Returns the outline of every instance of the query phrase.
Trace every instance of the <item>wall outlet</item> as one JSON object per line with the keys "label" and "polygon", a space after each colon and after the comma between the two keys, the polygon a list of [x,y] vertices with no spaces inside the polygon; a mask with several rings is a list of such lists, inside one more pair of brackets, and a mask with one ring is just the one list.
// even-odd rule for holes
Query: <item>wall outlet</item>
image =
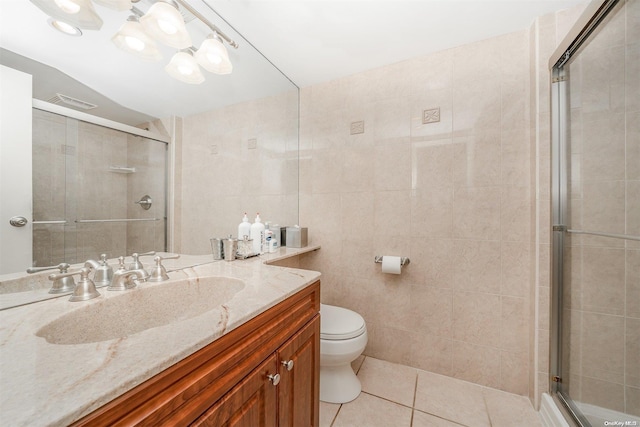
{"label": "wall outlet", "polygon": [[440,121],[440,108],[438,107],[439,108],[435,108],[423,110],[423,114],[422,123],[424,124],[435,123]]}
{"label": "wall outlet", "polygon": [[356,121],[358,122],[353,122],[351,123],[350,132],[351,135],[364,133],[364,121]]}
{"label": "wall outlet", "polygon": [[257,147],[257,139],[253,138],[248,140],[248,149],[256,149]]}
{"label": "wall outlet", "polygon": [[215,155],[219,154],[218,153],[218,145],[214,144],[212,145],[210,145],[210,154]]}

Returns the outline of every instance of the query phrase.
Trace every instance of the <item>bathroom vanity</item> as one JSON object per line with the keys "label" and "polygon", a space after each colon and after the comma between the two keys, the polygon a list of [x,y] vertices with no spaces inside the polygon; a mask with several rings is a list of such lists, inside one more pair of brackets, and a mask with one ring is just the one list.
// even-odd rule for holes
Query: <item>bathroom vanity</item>
{"label": "bathroom vanity", "polygon": [[248,426],[318,426],[319,360],[319,282],[316,282],[276,306],[225,335],[194,354],[128,392],[74,424],[78,426],[157,425]]}
{"label": "bathroom vanity", "polygon": [[[319,413],[319,394],[320,274],[316,272],[266,265],[259,259],[232,262],[214,262],[170,272],[169,282],[145,283],[130,291],[115,293],[100,289],[102,296],[90,301],[73,303],[62,297],[0,312],[0,369],[4,391],[0,392],[0,413],[14,425],[67,425],[90,426],[142,425],[317,426]],[[198,307],[201,299],[213,301],[209,307]],[[133,321],[118,322],[110,313]],[[137,319],[138,306],[145,315]],[[149,324],[142,325],[143,319],[151,319]]]}

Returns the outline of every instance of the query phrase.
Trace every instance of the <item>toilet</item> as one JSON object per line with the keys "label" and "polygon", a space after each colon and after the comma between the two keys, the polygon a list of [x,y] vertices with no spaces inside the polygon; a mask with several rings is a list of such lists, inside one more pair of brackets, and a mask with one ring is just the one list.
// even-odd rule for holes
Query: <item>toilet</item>
{"label": "toilet", "polygon": [[358,313],[344,308],[325,304],[321,304],[320,351],[320,400],[329,403],[346,403],[355,399],[361,393],[361,385],[351,366],[351,362],[361,355],[365,348],[368,339],[365,321]]}

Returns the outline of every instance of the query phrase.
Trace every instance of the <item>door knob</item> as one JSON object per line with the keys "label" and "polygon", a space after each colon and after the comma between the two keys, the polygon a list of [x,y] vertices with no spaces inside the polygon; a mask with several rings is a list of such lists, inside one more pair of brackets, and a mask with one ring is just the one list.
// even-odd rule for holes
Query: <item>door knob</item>
{"label": "door knob", "polygon": [[13,216],[9,221],[10,224],[15,227],[21,227],[25,226],[28,222],[28,221],[25,217],[21,216]]}
{"label": "door knob", "polygon": [[266,377],[272,382],[274,386],[277,386],[279,384],[280,380],[280,375],[278,374],[271,374]]}

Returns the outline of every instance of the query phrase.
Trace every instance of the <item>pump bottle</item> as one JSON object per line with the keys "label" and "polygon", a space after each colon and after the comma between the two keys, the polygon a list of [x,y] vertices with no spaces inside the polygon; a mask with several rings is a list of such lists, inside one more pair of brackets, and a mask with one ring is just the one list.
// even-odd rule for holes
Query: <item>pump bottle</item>
{"label": "pump bottle", "polygon": [[263,243],[265,232],[265,227],[261,220],[259,213],[258,213],[255,219],[255,222],[250,226],[250,230],[253,248],[253,253],[258,254],[263,253]]}

